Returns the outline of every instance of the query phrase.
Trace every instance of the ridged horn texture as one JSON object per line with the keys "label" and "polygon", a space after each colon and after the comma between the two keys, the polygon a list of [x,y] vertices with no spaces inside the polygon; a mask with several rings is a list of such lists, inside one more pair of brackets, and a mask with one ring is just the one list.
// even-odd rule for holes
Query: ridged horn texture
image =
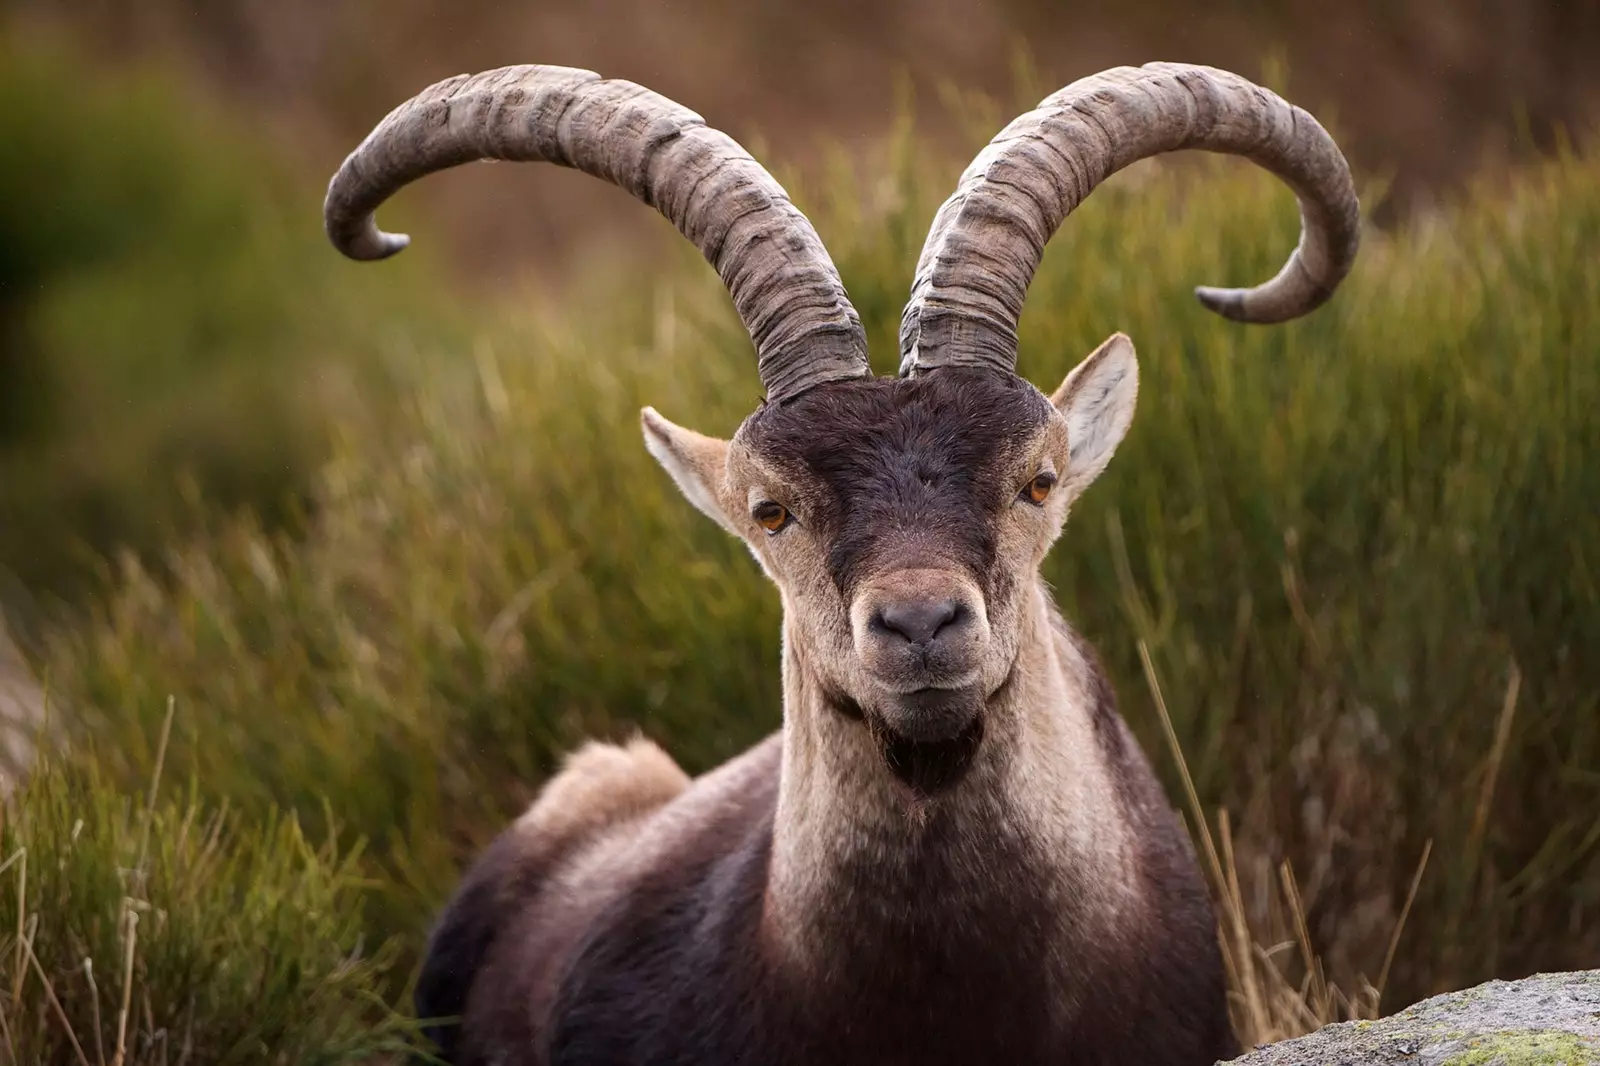
{"label": "ridged horn texture", "polygon": [[407,236],[379,231],[372,217],[376,208],[403,186],[427,174],[474,160],[543,161],[574,168],[618,185],[665,215],[717,270],[757,348],[760,375],[770,401],[784,401],[820,383],[871,375],[864,330],[820,237],[774,178],[728,135],[706,126],[700,115],[642,86],[573,68],[525,65],[454,77],[431,86],[391,112],[346,159],[330,183],[324,207],[325,228],[334,245],[347,256],[363,260],[385,258],[407,246]]}
{"label": "ridged horn texture", "polygon": [[1047,243],[1064,219],[1107,177],[1140,159],[1175,150],[1198,149],[1244,156],[1285,180],[1300,200],[1302,231],[1298,247],[1276,277],[1252,289],[1197,288],[1196,295],[1205,306],[1230,319],[1258,323],[1281,322],[1305,314],[1325,302],[1350,269],[1359,245],[1359,205],[1347,162],[1327,132],[1308,113],[1238,75],[1212,68],[1185,64],[1155,63],[1111,69],[1067,85],[1003,129],[964,172],[956,191],[938,211],[918,263],[901,328],[901,374],[953,364],[1015,371],[1017,327],[1025,296]]}

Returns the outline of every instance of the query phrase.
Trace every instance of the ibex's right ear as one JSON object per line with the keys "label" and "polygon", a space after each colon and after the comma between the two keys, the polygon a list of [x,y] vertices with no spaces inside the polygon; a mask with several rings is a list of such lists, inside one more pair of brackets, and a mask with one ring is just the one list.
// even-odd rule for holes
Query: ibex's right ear
{"label": "ibex's right ear", "polygon": [[1115,333],[1073,369],[1050,400],[1068,422],[1069,468],[1063,472],[1063,487],[1075,498],[1103,471],[1131,424],[1138,390],[1138,366],[1133,344],[1123,333]]}
{"label": "ibex's right ear", "polygon": [[736,536],[741,534],[723,508],[718,490],[726,475],[729,442],[701,434],[668,421],[651,407],[645,407],[641,414],[646,447],[672,477],[686,498],[700,510]]}

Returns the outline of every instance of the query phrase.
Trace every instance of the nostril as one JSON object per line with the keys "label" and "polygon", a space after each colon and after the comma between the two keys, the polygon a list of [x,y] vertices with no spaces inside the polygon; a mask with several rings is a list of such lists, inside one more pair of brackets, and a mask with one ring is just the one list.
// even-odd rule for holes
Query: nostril
{"label": "nostril", "polygon": [[931,641],[946,627],[964,620],[968,612],[964,606],[953,599],[902,601],[888,604],[878,610],[871,620],[873,629],[895,633],[912,644],[922,645]]}

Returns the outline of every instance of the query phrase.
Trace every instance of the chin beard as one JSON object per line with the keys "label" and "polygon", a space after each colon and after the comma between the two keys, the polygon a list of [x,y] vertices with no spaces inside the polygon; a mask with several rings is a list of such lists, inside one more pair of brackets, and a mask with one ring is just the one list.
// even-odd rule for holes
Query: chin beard
{"label": "chin beard", "polygon": [[927,690],[902,696],[864,713],[864,719],[877,751],[895,777],[918,794],[931,795],[949,788],[963,778],[973,762],[984,738],[985,700],[980,689]]}
{"label": "chin beard", "polygon": [[901,782],[919,794],[932,795],[948,789],[964,777],[975,758],[983,739],[984,721],[981,713],[958,735],[950,739],[937,741],[912,741],[896,734],[870,717],[868,723],[875,745],[888,768]]}
{"label": "chin beard", "polygon": [[905,695],[882,697],[866,705],[838,689],[825,691],[826,702],[844,719],[863,724],[875,750],[893,776],[920,799],[929,799],[959,783],[971,768],[984,741],[990,703],[1009,688],[1015,676],[1015,664],[992,694],[977,686],[954,689],[927,689]]}

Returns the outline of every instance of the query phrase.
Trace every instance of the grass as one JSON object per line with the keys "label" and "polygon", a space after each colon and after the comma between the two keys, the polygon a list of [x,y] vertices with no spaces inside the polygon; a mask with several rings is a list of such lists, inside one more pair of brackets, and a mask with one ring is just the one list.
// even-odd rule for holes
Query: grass
{"label": "grass", "polygon": [[[1594,964],[1600,938],[1600,465],[1600,161],[1570,152],[1393,233],[1371,234],[1352,279],[1328,307],[1288,327],[1246,329],[1205,314],[1188,295],[1193,283],[1245,284],[1271,275],[1296,238],[1292,199],[1268,178],[1232,160],[1134,168],[1096,193],[1048,250],[1022,321],[1021,371],[1047,390],[1113,329],[1131,334],[1143,359],[1141,408],[1116,461],[1081,504],[1045,570],[1066,612],[1102,651],[1145,750],[1186,753],[1162,764],[1172,796],[1185,796],[1222,909],[1240,1031],[1250,1041],[1495,977]],[[93,929],[96,975],[112,971],[133,815],[115,819],[162,762],[193,789],[151,835],[183,853],[186,811],[227,811],[236,863],[194,874],[168,928],[223,929],[188,956],[196,967],[259,957],[264,937],[324,976],[354,929],[398,954],[356,985],[399,993],[429,918],[473,850],[519,809],[562,752],[582,737],[643,727],[695,771],[714,765],[778,726],[778,602],[745,552],[682,502],[640,444],[636,412],[645,402],[704,431],[728,435],[760,396],[748,342],[711,270],[689,249],[657,279],[599,275],[553,302],[536,293],[471,308],[381,284],[391,266],[338,264],[331,249],[306,247],[303,258],[263,258],[261,275],[327,270],[328,285],[372,286],[341,312],[373,341],[363,356],[419,367],[381,419],[318,414],[331,459],[305,472],[306,521],[292,530],[201,500],[191,530],[115,562],[111,591],[81,618],[52,628],[41,658],[74,753],[11,801],[41,848],[67,854],[76,809],[95,832],[76,854],[105,887],[58,910],[59,928]],[[965,161],[931,156],[908,124],[870,166],[837,161],[830,176],[792,188],[833,249],[884,372],[925,224]],[[77,1033],[108,1032],[89,1012],[75,950],[53,945],[45,968]],[[302,880],[349,906],[309,908],[301,926],[287,912],[234,905],[257,879],[288,900]],[[170,982],[156,1027],[178,1032],[193,984],[182,967],[152,971],[146,989]],[[296,819],[338,814],[325,844],[309,847]],[[375,1009],[355,997],[325,1016],[369,1025]],[[53,1010],[36,995],[27,1017],[44,1040]],[[75,1061],[58,1034],[45,1060]],[[228,1033],[226,994],[212,1020]]]}
{"label": "grass", "polygon": [[1216,836],[1197,793],[1187,760],[1176,734],[1147,646],[1141,641],[1138,652],[1158,711],[1167,749],[1181,777],[1184,798],[1217,907],[1219,930],[1232,1024],[1241,1046],[1247,1048],[1293,1038],[1334,1022],[1381,1018],[1383,998],[1393,960],[1431,855],[1431,839],[1425,846],[1375,980],[1357,974],[1358,988],[1351,993],[1330,982],[1317,947],[1310,935],[1303,898],[1291,861],[1285,859],[1277,869],[1278,881],[1265,917],[1246,903],[1228,811],[1219,811]]}
{"label": "grass", "polygon": [[411,1047],[413,1024],[387,1007],[383,998],[397,953],[395,944],[369,941],[362,912],[361,853],[308,833],[295,815],[272,812],[245,819],[226,805],[210,805],[191,794],[174,799],[160,795],[160,761],[144,794],[124,792],[101,776],[90,758],[67,764],[43,763],[25,790],[6,804],[0,843],[0,1049],[11,1063],[71,1063],[82,1066],[188,1063],[356,1064]]}
{"label": "grass", "polygon": [[[199,510],[249,506],[278,526],[297,523],[296,497],[328,453],[328,422],[363,417],[363,404],[380,400],[391,363],[383,356],[403,340],[427,343],[431,319],[406,313],[423,278],[415,263],[380,276],[347,272],[325,254],[316,188],[288,171],[237,119],[194,99],[192,89],[161,68],[135,65],[112,76],[82,77],[96,65],[61,40],[9,31],[0,19],[0,139],[7,162],[0,170],[0,600],[13,608],[37,597],[46,615],[51,598],[79,599],[103,588],[103,555],[122,545],[152,553],[181,536]],[[380,298],[392,304],[385,325],[376,326],[356,310]]]}

